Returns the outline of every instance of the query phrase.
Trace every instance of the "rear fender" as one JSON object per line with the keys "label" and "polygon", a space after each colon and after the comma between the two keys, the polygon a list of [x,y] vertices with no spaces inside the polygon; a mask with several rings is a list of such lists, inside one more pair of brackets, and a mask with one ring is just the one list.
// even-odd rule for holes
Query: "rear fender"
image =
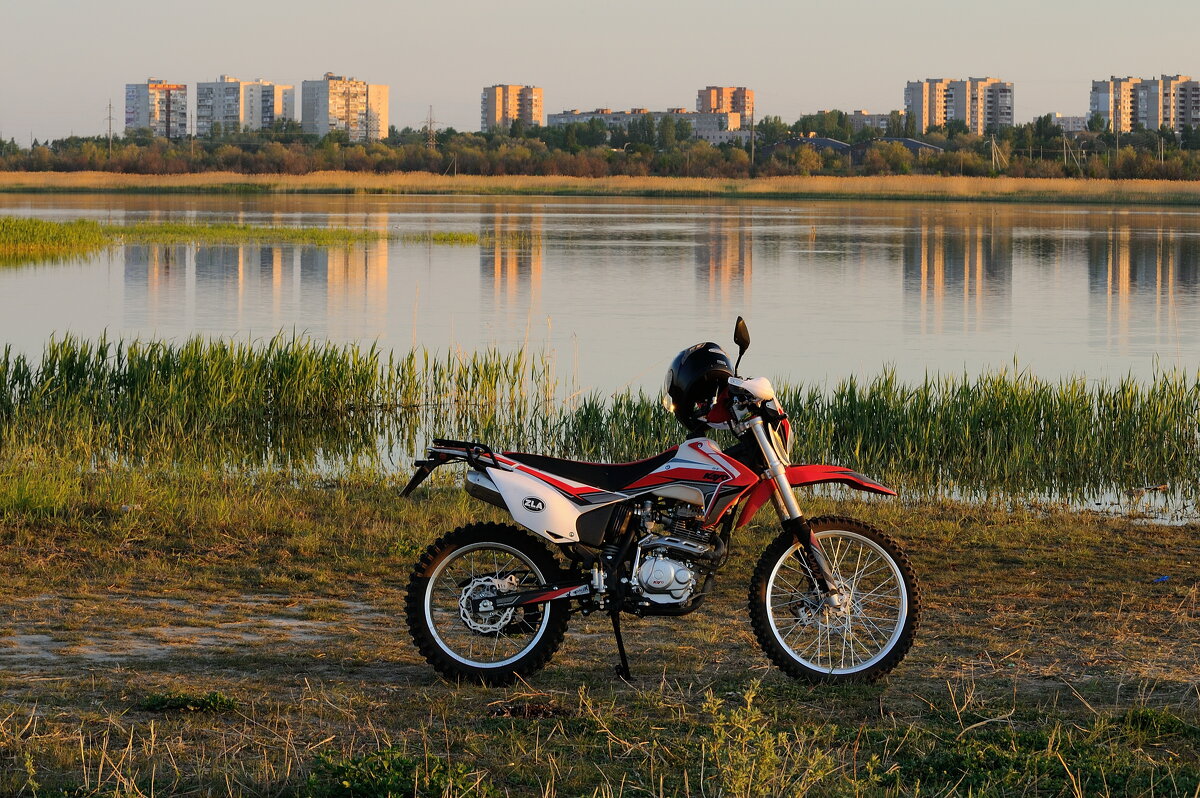
{"label": "rear fender", "polygon": [[[786,474],[790,485],[794,487],[826,483],[838,483],[861,491],[886,495],[896,495],[895,491],[863,475],[846,468],[827,465],[797,465],[787,467]],[[750,492],[737,523],[738,528],[746,525],[761,507],[769,500],[775,488],[773,480],[765,477]]]}

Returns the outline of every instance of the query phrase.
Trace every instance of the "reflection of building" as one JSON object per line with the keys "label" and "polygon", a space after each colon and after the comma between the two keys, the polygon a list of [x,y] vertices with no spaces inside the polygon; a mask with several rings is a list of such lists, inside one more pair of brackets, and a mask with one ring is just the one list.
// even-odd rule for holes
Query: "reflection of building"
{"label": "reflection of building", "polygon": [[480,241],[480,272],[483,297],[486,301],[490,294],[493,307],[511,306],[525,299],[533,309],[540,301],[543,260],[542,219],[540,211],[534,210],[529,216],[497,206],[491,209],[485,208],[481,218]]}
{"label": "reflection of building", "polygon": [[263,244],[196,246],[125,246],[125,323],[135,327],[159,327],[183,324],[189,329],[226,332],[251,331],[265,335],[286,327],[336,338],[358,337],[360,330],[382,331],[387,319],[388,252],[386,242],[373,242],[346,248],[303,247]]}
{"label": "reflection of building", "polygon": [[920,332],[938,334],[946,331],[948,322],[965,331],[981,331],[1007,319],[1011,311],[1012,255],[1012,234],[1010,225],[982,219],[971,219],[955,225],[953,219],[931,221],[923,215],[916,227],[904,235],[903,266],[903,286],[906,302],[916,305],[905,315],[918,323]]}
{"label": "reflection of building", "polygon": [[185,299],[188,276],[188,248],[184,246],[126,245],[124,249],[124,269],[125,303],[128,310],[126,324],[138,327],[155,327],[178,320],[178,303]]}
{"label": "reflection of building", "polygon": [[1093,337],[1128,343],[1132,323],[1143,329],[1154,328],[1156,335],[1163,327],[1172,328],[1176,322],[1176,303],[1178,295],[1194,296],[1200,283],[1200,242],[1192,235],[1182,235],[1176,230],[1155,230],[1136,233],[1128,226],[1113,226],[1105,234],[1089,237],[1087,245],[1090,317]]}
{"label": "reflection of building", "polygon": [[733,302],[743,304],[748,297],[752,276],[753,254],[753,238],[745,219],[739,215],[713,217],[709,222],[706,230],[698,231],[695,249],[695,271],[697,282],[707,288],[709,303],[725,306]]}
{"label": "reflection of building", "polygon": [[312,315],[325,318],[327,334],[332,337],[347,337],[360,328],[381,329],[387,315],[388,258],[386,244],[374,243],[368,245],[343,248],[305,247],[300,252],[300,312],[303,318]]}

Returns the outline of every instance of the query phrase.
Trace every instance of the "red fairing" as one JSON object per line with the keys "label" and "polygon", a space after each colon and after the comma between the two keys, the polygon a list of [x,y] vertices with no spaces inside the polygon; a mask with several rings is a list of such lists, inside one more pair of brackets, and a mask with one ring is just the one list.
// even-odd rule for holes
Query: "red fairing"
{"label": "red fairing", "polygon": [[[840,483],[858,490],[886,495],[896,495],[895,491],[847,468],[827,465],[797,465],[786,468],[786,474],[790,485],[794,487],[826,483]],[[760,481],[750,493],[737,524],[739,528],[748,524],[755,514],[770,498],[775,486],[772,480],[768,478]]]}

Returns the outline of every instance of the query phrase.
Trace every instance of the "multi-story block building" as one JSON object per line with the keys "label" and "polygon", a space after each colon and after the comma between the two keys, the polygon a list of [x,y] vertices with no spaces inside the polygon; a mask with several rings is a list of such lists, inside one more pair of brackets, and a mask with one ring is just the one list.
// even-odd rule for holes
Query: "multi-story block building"
{"label": "multi-story block building", "polygon": [[570,110],[548,116],[548,126],[557,127],[575,123],[585,123],[598,118],[608,128],[626,128],[633,122],[646,116],[652,118],[657,126],[666,117],[678,122],[685,121],[691,126],[692,137],[715,144],[749,140],[749,130],[743,128],[743,117],[738,113],[708,113],[690,112],[683,108],[674,108],[663,111],[652,111],[642,108],[614,111],[610,108],[598,108],[592,111]]}
{"label": "multi-story block building", "polygon": [[746,120],[752,119],[754,115],[754,106],[755,98],[754,91],[744,87],[725,87],[709,86],[699,90],[697,95],[696,112],[705,114],[736,113]]}
{"label": "multi-story block building", "polygon": [[150,78],[144,83],[126,84],[125,105],[125,130],[149,129],[154,135],[169,138],[184,137],[188,132],[188,90],[185,84],[170,83],[156,78]]}
{"label": "multi-story block building", "polygon": [[215,82],[204,82],[197,84],[196,101],[196,134],[202,136],[209,135],[215,122],[225,131],[238,131],[244,128],[259,130],[269,127],[276,119],[294,119],[294,86],[280,85],[260,80],[249,82],[223,75]]}
{"label": "multi-story block building", "polygon": [[1156,130],[1164,125],[1175,130],[1177,126],[1177,95],[1180,87],[1191,80],[1190,76],[1180,75],[1169,76],[1164,74],[1158,79],[1143,79],[1134,87],[1135,107],[1135,121],[1147,129]]}
{"label": "multi-story block building", "polygon": [[1139,78],[1111,76],[1109,80],[1092,81],[1089,104],[1090,115],[1099,114],[1114,132],[1127,132],[1132,130],[1137,122],[1137,105],[1136,88],[1142,82]]}
{"label": "multi-story block building", "polygon": [[908,82],[905,91],[905,111],[913,118],[916,131],[922,134],[931,127],[940,126],[952,121],[962,121],[971,133],[982,134],[986,131],[1013,124],[1014,112],[1014,84],[995,78],[985,77],[962,80],[942,79],[930,79]]}
{"label": "multi-story block building", "polygon": [[1176,89],[1176,114],[1175,123],[1177,131],[1181,131],[1184,126],[1188,126],[1194,129],[1200,127],[1200,81],[1188,80],[1178,85]]}
{"label": "multi-story block building", "polygon": [[1053,123],[1057,125],[1065,132],[1082,132],[1087,130],[1088,116],[1067,116],[1056,112],[1050,115]]}
{"label": "multi-story block building", "polygon": [[[873,114],[864,109],[862,110],[854,110],[846,115],[853,131],[857,132],[865,128],[877,131],[886,131],[891,119],[891,112]],[[898,111],[899,116],[903,119],[905,115],[905,111]],[[826,113],[824,110],[817,113]]]}
{"label": "multi-story block building", "polygon": [[543,93],[540,87],[521,85],[499,84],[483,88],[481,99],[481,128],[483,132],[498,131],[507,132],[514,121],[520,121],[529,126],[541,126],[543,122]]}
{"label": "multi-story block building", "polygon": [[383,84],[370,84],[356,79],[326,73],[321,80],[302,82],[302,130],[322,137],[335,130],[345,131],[351,141],[367,141],[378,140],[388,135],[389,87]]}

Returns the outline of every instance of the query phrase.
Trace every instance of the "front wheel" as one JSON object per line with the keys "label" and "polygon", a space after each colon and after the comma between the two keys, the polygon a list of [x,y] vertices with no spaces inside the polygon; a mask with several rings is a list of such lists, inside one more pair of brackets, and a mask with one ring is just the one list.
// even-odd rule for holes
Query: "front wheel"
{"label": "front wheel", "polygon": [[479,600],[510,592],[529,591],[558,581],[562,573],[556,560],[542,543],[514,526],[489,523],[462,526],[432,544],[414,567],[406,598],[406,612],[409,631],[420,653],[439,672],[448,678],[465,678],[493,685],[508,684],[543,667],[563,641],[568,619],[568,606],[562,601],[482,611]]}
{"label": "front wheel", "polygon": [[761,648],[773,662],[792,677],[813,683],[870,682],[891,671],[903,658],[911,646],[919,622],[920,602],[918,585],[909,560],[897,543],[881,531],[851,518],[823,517],[809,521],[843,598],[837,606],[819,591],[799,544],[791,533],[782,533],[766,548],[755,569],[750,588],[749,609],[752,626]]}

